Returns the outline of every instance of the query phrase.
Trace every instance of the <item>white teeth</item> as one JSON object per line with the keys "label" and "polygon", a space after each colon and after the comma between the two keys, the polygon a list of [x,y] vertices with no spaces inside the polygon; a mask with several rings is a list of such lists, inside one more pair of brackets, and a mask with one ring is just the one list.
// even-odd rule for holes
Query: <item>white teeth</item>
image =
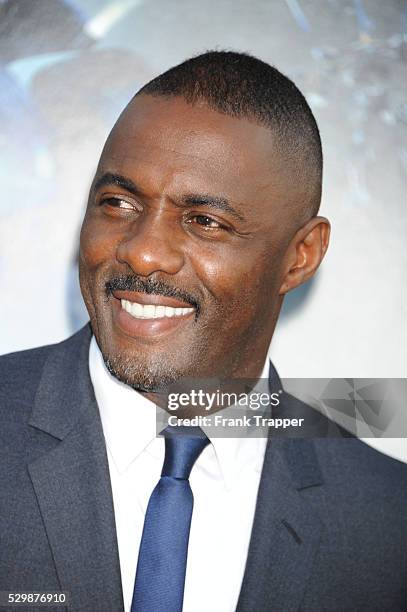
{"label": "white teeth", "polygon": [[155,309],[155,313],[157,317],[164,317],[165,315],[165,306],[156,306]]}
{"label": "white teeth", "polygon": [[167,306],[155,305],[148,304],[144,305],[136,302],[132,302],[122,299],[121,302],[122,308],[128,313],[135,318],[145,319],[170,318],[176,316],[181,316],[189,314],[193,312],[195,308],[175,308]]}
{"label": "white teeth", "polygon": [[143,311],[142,316],[145,318],[155,318],[155,311],[156,309],[154,305],[145,305],[141,308],[143,308]]}
{"label": "white teeth", "polygon": [[175,316],[175,309],[171,307],[167,307],[166,305],[165,310],[165,316],[167,317],[171,317]]}
{"label": "white teeth", "polygon": [[143,315],[143,308],[141,304],[135,303],[127,302],[128,307],[127,311],[135,317],[142,317]]}

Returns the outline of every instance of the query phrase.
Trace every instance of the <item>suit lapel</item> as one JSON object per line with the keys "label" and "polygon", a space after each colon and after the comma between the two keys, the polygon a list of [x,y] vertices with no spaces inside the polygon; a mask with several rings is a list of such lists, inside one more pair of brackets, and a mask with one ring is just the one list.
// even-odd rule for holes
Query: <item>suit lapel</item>
{"label": "suit lapel", "polygon": [[108,465],[102,427],[88,369],[89,328],[85,328],[71,339],[53,348],[45,365],[30,422],[31,426],[61,441],[53,449],[30,463],[28,468],[40,509],[62,590],[70,591],[72,610],[122,611],[123,605],[119,561]]}
{"label": "suit lapel", "polygon": [[301,472],[301,456],[313,454],[309,446],[312,442],[305,440],[275,439],[269,441],[259,491],[247,562],[246,569],[236,612],[278,612],[282,610],[288,612],[298,610],[320,541],[321,523],[318,516],[302,497],[299,488],[314,486],[318,480],[311,478],[306,482],[294,484],[289,465],[296,465]]}
{"label": "suit lapel", "polygon": [[[317,489],[323,482],[312,440],[277,437],[269,436],[259,489],[246,567],[236,612],[291,612],[299,609],[318,548],[323,527],[319,516],[309,503],[313,488]],[[280,383],[272,365],[271,374],[272,389],[280,388]],[[307,501],[302,491],[307,489]]]}

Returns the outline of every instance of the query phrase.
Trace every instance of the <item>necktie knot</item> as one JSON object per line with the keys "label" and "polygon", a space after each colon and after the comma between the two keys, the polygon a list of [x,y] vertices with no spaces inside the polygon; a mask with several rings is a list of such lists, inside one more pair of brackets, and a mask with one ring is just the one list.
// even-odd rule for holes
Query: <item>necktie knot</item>
{"label": "necktie knot", "polygon": [[165,442],[165,458],[161,475],[178,479],[188,480],[192,469],[198,457],[210,441],[200,428],[196,427],[168,427],[164,430]]}

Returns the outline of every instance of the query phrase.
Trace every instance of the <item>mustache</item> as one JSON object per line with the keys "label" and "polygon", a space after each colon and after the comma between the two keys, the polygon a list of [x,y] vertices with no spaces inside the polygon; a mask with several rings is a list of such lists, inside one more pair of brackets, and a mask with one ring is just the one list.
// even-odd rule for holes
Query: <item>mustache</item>
{"label": "mustache", "polygon": [[106,297],[110,297],[114,291],[133,291],[148,294],[161,295],[167,297],[172,297],[189,304],[195,308],[198,316],[200,309],[200,304],[198,299],[182,289],[176,288],[160,280],[142,277],[135,275],[128,275],[115,277],[109,280],[105,284]]}

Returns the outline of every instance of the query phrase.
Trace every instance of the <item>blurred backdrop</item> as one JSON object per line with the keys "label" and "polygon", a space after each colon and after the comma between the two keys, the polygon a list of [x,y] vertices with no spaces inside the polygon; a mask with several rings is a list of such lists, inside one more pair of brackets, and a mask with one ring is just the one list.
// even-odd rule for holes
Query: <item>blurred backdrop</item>
{"label": "blurred backdrop", "polygon": [[407,0],[121,0],[0,0],[0,182],[1,186],[0,261],[0,354],[61,340],[80,327],[87,319],[78,286],[76,256],[78,234],[90,185],[102,144],[122,108],[145,81],[189,56],[211,48],[248,51],[273,64],[295,81],[307,98],[319,122],[325,155],[324,192],[321,212],[332,221],[332,242],[321,270],[313,281],[289,295],[271,348],[271,356],[283,377],[407,377],[407,249],[407,209],[405,201],[407,165]]}

